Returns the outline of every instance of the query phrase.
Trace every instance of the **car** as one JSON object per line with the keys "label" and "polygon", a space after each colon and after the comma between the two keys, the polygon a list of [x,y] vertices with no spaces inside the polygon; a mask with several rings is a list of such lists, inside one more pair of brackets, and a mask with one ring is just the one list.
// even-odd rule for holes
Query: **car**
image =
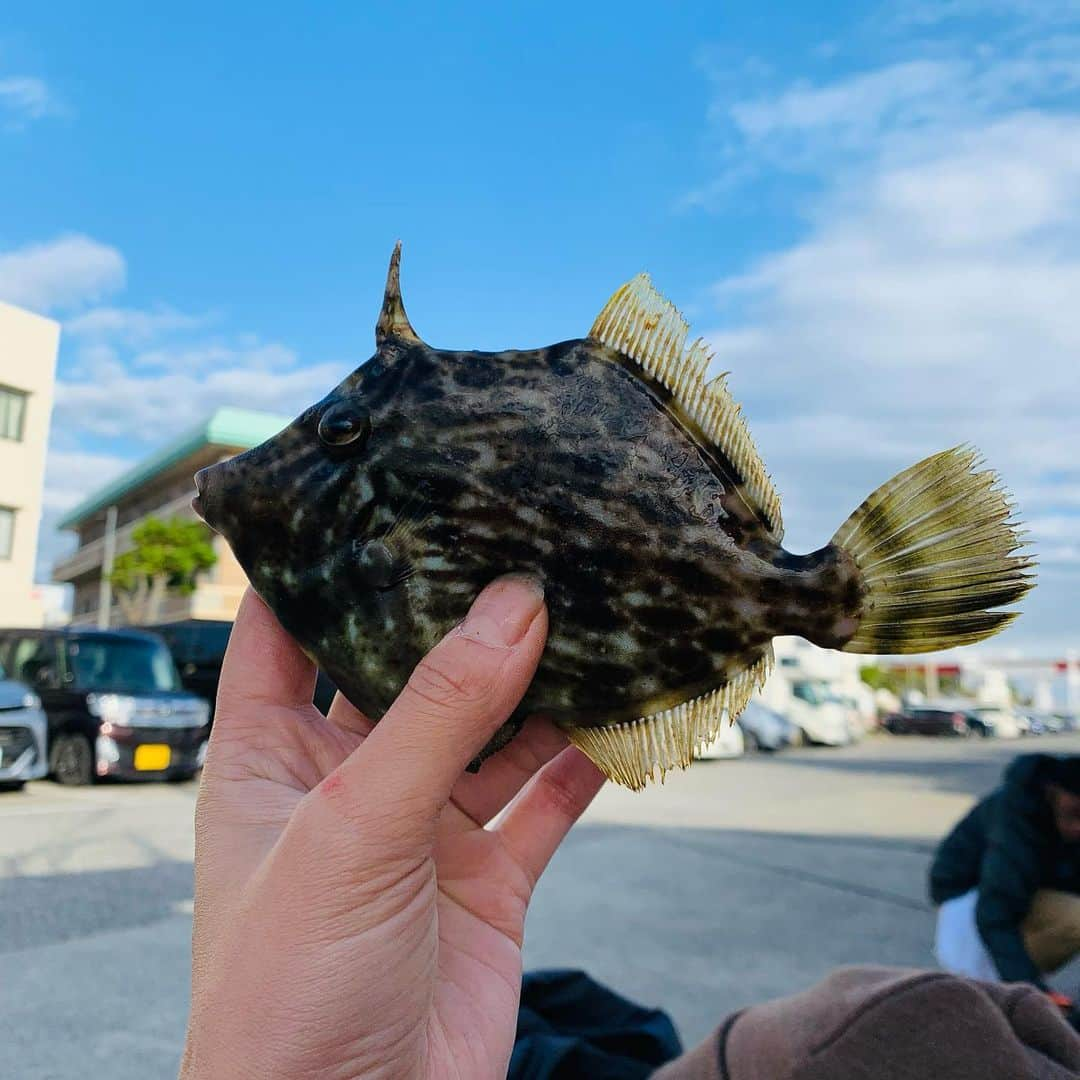
{"label": "car", "polygon": [[942,707],[915,706],[898,713],[891,714],[884,719],[882,726],[890,733],[896,735],[916,734],[930,736],[967,737],[973,733],[966,711]]}
{"label": "car", "polygon": [[[176,664],[184,687],[211,703],[211,713],[216,699],[221,669],[233,625],[232,621],[191,619],[151,625],[145,628],[160,635],[167,644]],[[321,670],[318,675],[314,697],[315,705],[325,714],[328,710],[337,688]]]}
{"label": "car", "polygon": [[37,694],[21,683],[7,678],[4,670],[0,666],[0,790],[14,790],[22,788],[27,781],[44,777],[47,772],[47,721]]}
{"label": "car", "polygon": [[801,731],[781,713],[769,708],[757,701],[751,701],[738,718],[737,724],[741,728],[746,749],[750,751],[758,750],[772,752],[800,742]]}
{"label": "car", "polygon": [[1021,721],[1015,712],[1003,706],[980,706],[971,710],[973,721],[981,725],[984,729],[982,733],[992,737],[1012,739],[1021,737],[1024,733],[1026,725]]}
{"label": "car", "polygon": [[743,732],[738,723],[729,723],[724,721],[715,739],[710,743],[698,750],[694,757],[701,759],[717,759],[741,757],[745,748]]}
{"label": "car", "polygon": [[1062,718],[1052,713],[1028,709],[1024,709],[1021,714],[1027,723],[1027,733],[1033,735],[1062,733],[1065,729],[1065,723]]}
{"label": "car", "polygon": [[183,687],[210,703],[212,713],[217,694],[221,666],[233,625],[232,621],[216,620],[184,620],[175,622],[149,625],[144,628],[158,635],[165,641],[176,665]]}
{"label": "car", "polygon": [[1080,730],[1080,714],[1067,711],[1059,711],[1053,713],[1054,718],[1061,723],[1061,730],[1065,732],[1075,732]]}
{"label": "car", "polygon": [[794,681],[791,687],[792,697],[787,707],[789,720],[800,729],[803,741],[813,744],[835,746],[849,745],[856,737],[849,708],[831,692],[826,682],[819,680],[806,679]]}
{"label": "car", "polygon": [[84,785],[100,778],[183,780],[191,778],[202,765],[209,728],[208,702],[183,689],[171,655],[160,636],[136,630],[96,630],[80,628],[12,629],[0,629],[0,665],[40,697],[47,722],[48,767],[51,777],[63,785]]}

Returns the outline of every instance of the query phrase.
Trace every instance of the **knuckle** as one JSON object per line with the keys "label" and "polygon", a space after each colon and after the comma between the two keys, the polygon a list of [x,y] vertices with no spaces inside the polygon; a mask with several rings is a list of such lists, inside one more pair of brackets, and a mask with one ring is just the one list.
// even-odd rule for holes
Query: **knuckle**
{"label": "knuckle", "polygon": [[493,680],[490,672],[485,670],[478,665],[469,663],[469,658],[447,654],[437,650],[422,659],[410,676],[407,687],[410,694],[432,708],[442,711],[478,706],[489,696]]}
{"label": "knuckle", "polygon": [[539,772],[537,781],[543,802],[553,817],[574,821],[582,812],[582,800],[579,792],[563,780],[546,772]]}

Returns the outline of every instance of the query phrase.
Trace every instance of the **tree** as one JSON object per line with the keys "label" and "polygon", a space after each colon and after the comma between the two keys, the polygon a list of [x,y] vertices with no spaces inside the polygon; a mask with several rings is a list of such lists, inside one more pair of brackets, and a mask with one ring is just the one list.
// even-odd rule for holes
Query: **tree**
{"label": "tree", "polygon": [[209,530],[200,522],[174,518],[167,521],[148,517],[132,530],[133,546],[116,557],[110,579],[126,621],[132,624],[150,623],[155,621],[166,593],[171,590],[186,596],[194,591],[198,574],[211,568],[217,560],[210,538]]}
{"label": "tree", "polygon": [[899,693],[902,688],[901,682],[896,673],[876,664],[860,666],[859,673],[862,682],[874,690],[885,689],[893,693]]}

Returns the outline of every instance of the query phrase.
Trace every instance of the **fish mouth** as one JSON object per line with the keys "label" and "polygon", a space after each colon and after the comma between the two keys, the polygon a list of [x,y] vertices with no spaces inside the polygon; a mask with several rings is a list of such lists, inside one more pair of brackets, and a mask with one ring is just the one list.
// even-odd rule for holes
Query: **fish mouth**
{"label": "fish mouth", "polygon": [[211,468],[205,468],[195,473],[194,480],[196,494],[192,499],[190,504],[193,511],[205,522],[209,525],[204,498],[209,488]]}

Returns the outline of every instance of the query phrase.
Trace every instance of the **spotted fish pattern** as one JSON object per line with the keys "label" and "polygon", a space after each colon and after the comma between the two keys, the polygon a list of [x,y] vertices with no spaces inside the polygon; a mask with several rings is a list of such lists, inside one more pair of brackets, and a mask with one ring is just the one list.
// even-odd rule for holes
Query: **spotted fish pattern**
{"label": "spotted fish pattern", "polygon": [[[673,765],[684,765],[722,719],[731,719],[766,674],[774,635],[799,634],[827,647],[845,648],[881,601],[873,560],[911,520],[894,494],[885,499],[888,516],[861,508],[864,527],[848,525],[853,538],[802,556],[784,550],[778,503],[726,386],[703,384],[704,361],[684,349],[672,309],[648,287],[615,294],[593,334],[540,349],[491,352],[434,350],[414,333],[400,297],[398,248],[391,263],[374,356],[270,441],[198,475],[196,508],[229,542],[254,587],[288,630],[358,708],[377,719],[392,702],[420,658],[464,615],[477,592],[494,577],[511,570],[532,573],[544,581],[551,628],[543,660],[520,708],[478,760],[505,744],[528,714],[540,711],[562,726],[609,774],[634,788]],[[1008,602],[1027,587],[1027,560],[1015,556],[1009,577],[994,591],[995,602]],[[993,534],[1009,551],[1018,546],[1007,514]],[[964,489],[971,462],[950,460],[954,485]]]}

